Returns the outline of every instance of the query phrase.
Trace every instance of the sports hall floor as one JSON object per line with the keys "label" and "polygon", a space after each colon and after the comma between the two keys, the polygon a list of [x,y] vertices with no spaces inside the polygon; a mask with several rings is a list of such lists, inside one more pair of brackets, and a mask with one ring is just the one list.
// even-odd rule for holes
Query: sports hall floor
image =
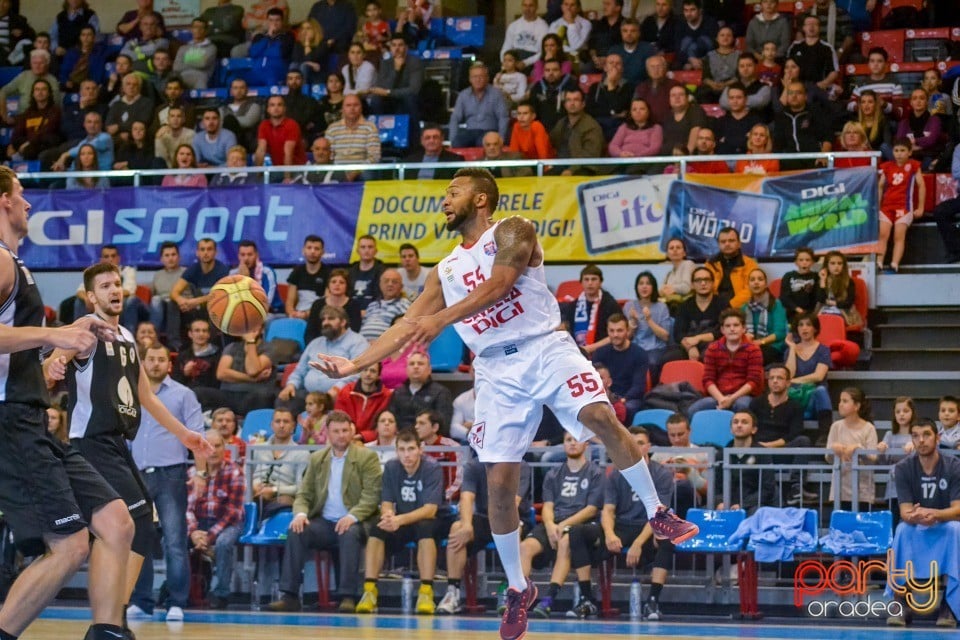
{"label": "sports hall floor", "polygon": [[[497,638],[498,620],[493,617],[420,618],[388,615],[366,616],[346,616],[330,614],[282,614],[246,612],[215,613],[187,611],[185,623],[143,622],[132,626],[139,640],[302,640],[438,640],[442,639],[491,640]],[[888,629],[880,623],[861,626],[849,624],[829,625],[800,622],[788,624],[772,620],[743,623],[724,621],[684,623],[673,620],[655,623],[645,622],[577,621],[555,620],[531,620],[527,640],[565,640],[577,635],[595,638],[668,638],[680,640],[711,639],[806,640],[943,640],[959,633],[927,626],[905,629]],[[52,607],[21,636],[25,640],[71,640],[82,637],[89,620],[89,610],[84,608]]]}

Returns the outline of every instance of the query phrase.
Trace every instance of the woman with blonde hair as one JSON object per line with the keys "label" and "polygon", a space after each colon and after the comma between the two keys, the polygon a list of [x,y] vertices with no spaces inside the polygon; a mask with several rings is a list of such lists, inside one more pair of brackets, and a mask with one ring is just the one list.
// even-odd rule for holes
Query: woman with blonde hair
{"label": "woman with blonde hair", "polygon": [[[859,122],[851,121],[845,124],[840,135],[841,150],[850,152],[857,151],[873,151],[866,132],[863,126]],[[846,168],[864,166],[868,166],[872,163],[869,157],[853,157],[849,158],[838,158],[834,160],[834,168]]]}
{"label": "woman with blonde hair", "polygon": [[[761,122],[752,127],[748,135],[747,144],[747,154],[766,154],[772,152],[772,138],[768,127]],[[736,161],[735,173],[763,175],[780,171],[779,160],[773,159],[761,160],[746,159]]]}
{"label": "woman with blonde hair", "polygon": [[299,69],[304,78],[304,83],[308,85],[319,83],[322,79],[322,73],[326,66],[328,51],[322,26],[313,18],[308,18],[300,24],[297,38],[291,58],[290,69]]}
{"label": "woman with blonde hair", "polygon": [[882,99],[871,89],[863,90],[858,100],[856,117],[854,121],[862,126],[868,143],[871,149],[881,151],[882,157],[886,160],[892,159],[892,130],[886,117],[883,112],[884,107]]}

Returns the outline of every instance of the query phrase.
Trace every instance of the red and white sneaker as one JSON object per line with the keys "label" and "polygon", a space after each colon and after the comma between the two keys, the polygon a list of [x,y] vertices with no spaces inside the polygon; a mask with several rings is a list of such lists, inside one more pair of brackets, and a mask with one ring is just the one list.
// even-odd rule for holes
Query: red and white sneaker
{"label": "red and white sneaker", "polygon": [[506,592],[506,609],[503,614],[500,627],[500,636],[502,640],[521,640],[526,634],[528,623],[527,610],[536,602],[538,595],[538,590],[533,580],[527,579],[527,587],[522,592],[509,587]]}
{"label": "red and white sneaker", "polygon": [[692,523],[682,519],[666,506],[661,505],[649,523],[655,535],[658,539],[668,539],[674,544],[679,544],[687,540],[696,536],[699,532],[699,527]]}

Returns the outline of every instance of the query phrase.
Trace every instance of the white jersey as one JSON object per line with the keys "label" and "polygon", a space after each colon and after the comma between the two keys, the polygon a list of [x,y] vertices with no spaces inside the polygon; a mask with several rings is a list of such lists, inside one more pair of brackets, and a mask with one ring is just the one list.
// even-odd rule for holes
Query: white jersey
{"label": "white jersey", "polygon": [[[561,322],[558,303],[546,285],[544,265],[526,268],[515,283],[512,291],[492,306],[457,323],[455,327],[462,340],[474,353],[481,355],[494,349],[499,350],[535,337],[547,335],[555,331]],[[497,250],[494,234],[499,222],[487,230],[470,248],[462,244],[438,264],[438,273],[446,305],[451,306],[464,298],[482,282],[490,277]]]}

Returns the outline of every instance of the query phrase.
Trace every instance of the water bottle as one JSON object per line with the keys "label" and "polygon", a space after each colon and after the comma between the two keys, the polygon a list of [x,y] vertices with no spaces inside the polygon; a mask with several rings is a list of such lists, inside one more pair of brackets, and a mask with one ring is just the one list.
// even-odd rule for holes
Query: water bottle
{"label": "water bottle", "polygon": [[270,154],[266,154],[264,157],[263,166],[268,167],[272,167],[273,165],[272,158]]}
{"label": "water bottle", "polygon": [[271,596],[271,602],[275,602],[281,600],[281,592],[279,586],[279,581],[275,580],[272,587]]}
{"label": "water bottle", "polygon": [[631,620],[641,620],[641,586],[638,579],[634,578],[630,586],[629,599],[629,614]]}
{"label": "water bottle", "polygon": [[402,581],[401,592],[401,609],[403,614],[412,614],[413,610],[414,586],[412,577],[408,574],[404,574]]}
{"label": "water bottle", "polygon": [[259,588],[258,581],[254,579],[251,586],[251,611],[260,611],[260,607]]}

